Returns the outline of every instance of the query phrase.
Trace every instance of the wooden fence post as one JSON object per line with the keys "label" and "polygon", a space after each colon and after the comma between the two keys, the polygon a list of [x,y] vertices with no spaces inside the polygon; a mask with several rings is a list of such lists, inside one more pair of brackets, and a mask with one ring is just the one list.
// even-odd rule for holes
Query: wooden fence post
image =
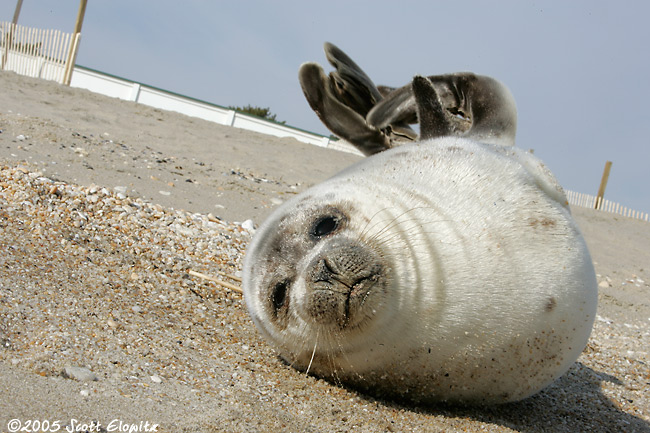
{"label": "wooden fence post", "polygon": [[9,53],[10,46],[12,45],[14,29],[15,29],[15,24],[9,25],[9,29],[6,34],[1,34],[2,40],[4,47],[4,52],[2,57],[2,61],[0,67],[1,70],[4,70],[7,60]]}
{"label": "wooden fence post", "polygon": [[603,200],[606,187],[612,164],[612,161],[607,161],[605,165],[604,171],[602,177],[600,186],[598,191],[596,203],[594,209],[600,209],[600,204]]}
{"label": "wooden fence post", "polygon": [[14,13],[13,20],[12,19],[13,24],[17,24],[17,23],[20,13],[22,6],[23,0],[18,0],[16,6]]}
{"label": "wooden fence post", "polygon": [[67,59],[64,77],[64,84],[69,86],[70,84],[75,63],[81,34],[81,30],[86,10],[87,0],[80,0],[80,4],[73,34],[73,40],[71,44]]}
{"label": "wooden fence post", "polygon": [[1,69],[4,70],[6,63],[8,57],[9,49],[13,42],[13,36],[17,23],[20,13],[22,6],[23,0],[18,0],[15,9],[11,27],[7,35],[1,35],[7,39],[4,40],[5,46],[5,51],[3,56],[2,61]]}

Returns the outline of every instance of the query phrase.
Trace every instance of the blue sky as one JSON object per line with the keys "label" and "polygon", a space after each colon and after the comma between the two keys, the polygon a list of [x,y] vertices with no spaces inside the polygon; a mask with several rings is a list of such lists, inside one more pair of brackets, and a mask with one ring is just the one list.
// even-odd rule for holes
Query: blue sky
{"label": "blue sky", "polygon": [[[462,2],[368,1],[178,1],[88,0],[77,64],[221,105],[254,105],[268,107],[290,125],[320,133],[328,133],[304,100],[297,78],[298,65],[307,60],[326,64],[321,43],[331,41],[348,53],[377,83],[398,86],[408,83],[413,75],[469,71],[494,77],[505,83],[515,95],[519,113],[517,146],[531,150],[545,161],[565,188],[596,195],[605,162],[614,161],[605,197],[637,210],[650,212],[650,84],[649,27],[650,1],[491,1],[467,0]],[[79,4],[78,0],[24,0],[19,24],[72,31]],[[4,0],[0,5],[0,20],[11,21],[16,0]]]}

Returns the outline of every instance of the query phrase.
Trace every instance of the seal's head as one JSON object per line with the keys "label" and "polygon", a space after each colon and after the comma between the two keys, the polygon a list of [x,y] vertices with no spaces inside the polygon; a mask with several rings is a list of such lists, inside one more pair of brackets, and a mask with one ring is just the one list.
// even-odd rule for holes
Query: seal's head
{"label": "seal's head", "polygon": [[326,193],[322,197],[317,190],[290,203],[273,215],[260,229],[247,253],[244,281],[247,305],[258,327],[276,346],[284,360],[304,370],[312,358],[315,345],[328,346],[328,356],[340,351],[348,353],[354,350],[355,340],[372,328],[385,321],[389,315],[385,310],[390,306],[391,266],[390,260],[368,226],[369,218],[341,193]]}

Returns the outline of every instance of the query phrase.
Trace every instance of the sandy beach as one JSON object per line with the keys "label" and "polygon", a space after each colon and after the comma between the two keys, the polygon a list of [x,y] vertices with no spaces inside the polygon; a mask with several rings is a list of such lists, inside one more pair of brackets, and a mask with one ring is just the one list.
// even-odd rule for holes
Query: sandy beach
{"label": "sandy beach", "polygon": [[357,156],[220,125],[3,71],[0,75],[0,396],[0,433],[19,427],[32,431],[96,431],[229,432],[255,431],[322,432],[650,432],[650,223],[582,208],[572,209],[589,246],[599,280],[599,312],[589,344],[569,372],[539,394],[521,402],[493,407],[415,407],[392,401],[379,400],[296,371],[281,362],[256,331],[239,293],[195,274],[199,272],[239,286],[243,254],[251,236],[251,221],[256,227],[279,204],[358,160]]}

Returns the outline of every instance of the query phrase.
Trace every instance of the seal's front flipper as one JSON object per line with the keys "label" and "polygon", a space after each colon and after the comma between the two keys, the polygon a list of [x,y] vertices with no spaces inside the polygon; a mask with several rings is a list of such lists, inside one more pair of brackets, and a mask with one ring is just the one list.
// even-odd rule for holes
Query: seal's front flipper
{"label": "seal's front flipper", "polygon": [[332,89],[336,88],[331,78],[326,75],[320,65],[310,62],[302,64],[299,70],[299,79],[304,94],[309,104],[329,130],[339,137],[351,143],[367,156],[383,151],[391,147],[389,138],[381,131],[367,124],[365,117],[343,102],[336,96],[340,94]]}
{"label": "seal's front flipper", "polygon": [[460,136],[473,139],[480,142],[510,146],[514,145],[516,131],[517,115],[514,99],[507,88],[495,79],[466,72],[425,77],[415,77],[412,83],[388,93],[367,115],[368,124],[383,131],[396,130],[395,126],[420,123],[420,139],[424,139],[445,136]]}
{"label": "seal's front flipper", "polygon": [[[457,103],[448,101],[448,91],[441,86],[439,80],[433,82],[428,77],[416,76],[411,83],[389,93],[368,113],[367,120],[370,125],[382,130],[389,128],[396,135],[403,134],[404,138],[411,140],[418,139],[417,135],[407,124],[420,123],[420,134],[419,139],[428,139],[450,135],[457,135],[456,129],[451,127],[452,120],[449,108]],[[398,129],[396,125],[402,125],[407,129]]]}
{"label": "seal's front flipper", "polygon": [[517,113],[514,99],[508,89],[500,82],[490,77],[477,75],[469,72],[429,76],[431,82],[446,113],[451,135],[461,136],[481,142],[506,146],[514,146],[517,120]]}
{"label": "seal's front flipper", "polygon": [[415,76],[412,83],[412,92],[415,99],[415,104],[417,108],[417,112],[420,125],[420,140],[429,139],[449,135],[452,133],[445,111],[438,95],[432,83],[428,78],[420,76]]}

